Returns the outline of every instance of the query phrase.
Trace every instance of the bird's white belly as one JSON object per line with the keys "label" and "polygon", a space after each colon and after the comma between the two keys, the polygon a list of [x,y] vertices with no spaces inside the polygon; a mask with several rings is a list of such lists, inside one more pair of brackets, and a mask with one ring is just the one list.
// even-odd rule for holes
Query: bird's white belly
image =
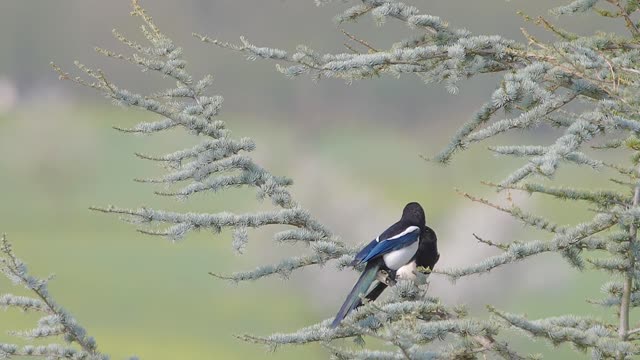
{"label": "bird's white belly", "polygon": [[392,270],[397,270],[408,263],[413,257],[417,251],[419,245],[419,241],[415,241],[414,243],[408,246],[398,250],[383,255],[383,259],[387,267]]}
{"label": "bird's white belly", "polygon": [[417,266],[415,261],[413,261],[408,264],[399,268],[396,273],[396,276],[398,279],[411,280],[415,279],[416,277]]}

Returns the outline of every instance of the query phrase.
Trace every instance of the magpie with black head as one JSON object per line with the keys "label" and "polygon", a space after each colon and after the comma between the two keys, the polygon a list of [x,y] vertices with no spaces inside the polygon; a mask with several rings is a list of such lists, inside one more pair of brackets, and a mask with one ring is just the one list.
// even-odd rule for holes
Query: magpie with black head
{"label": "magpie with black head", "polygon": [[[388,286],[394,284],[396,276],[402,278],[414,278],[417,267],[433,268],[439,258],[437,247],[437,238],[435,232],[426,225],[425,214],[421,205],[416,202],[411,202],[405,206],[400,220],[389,227],[360,251],[351,263],[352,267],[366,262],[364,270],[340,309],[331,325],[332,329],[337,327],[350,311],[362,305],[360,296],[366,293],[366,298],[371,301],[375,300]],[[367,293],[371,286],[377,279],[378,283]]]}

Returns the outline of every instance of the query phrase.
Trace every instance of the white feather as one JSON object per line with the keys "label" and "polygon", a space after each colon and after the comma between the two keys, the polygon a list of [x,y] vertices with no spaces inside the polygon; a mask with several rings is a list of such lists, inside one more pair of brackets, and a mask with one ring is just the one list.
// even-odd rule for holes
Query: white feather
{"label": "white feather", "polygon": [[387,239],[388,240],[393,240],[401,237],[409,233],[419,231],[419,227],[415,226],[408,226],[403,232],[396,235]]}
{"label": "white feather", "polygon": [[384,262],[387,267],[393,270],[397,270],[403,266],[407,265],[408,262],[413,258],[417,251],[419,244],[417,240],[408,246],[388,253],[383,255]]}
{"label": "white feather", "polygon": [[410,280],[415,279],[416,276],[417,266],[415,261],[413,261],[408,264],[398,269],[396,273],[397,278],[400,279]]}

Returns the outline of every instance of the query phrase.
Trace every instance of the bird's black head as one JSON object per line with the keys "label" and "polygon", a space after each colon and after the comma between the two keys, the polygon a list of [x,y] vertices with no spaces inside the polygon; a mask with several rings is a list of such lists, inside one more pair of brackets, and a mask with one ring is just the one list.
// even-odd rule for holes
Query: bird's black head
{"label": "bird's black head", "polygon": [[416,202],[411,202],[406,205],[403,210],[401,221],[407,222],[409,226],[410,225],[419,226],[422,230],[426,223],[425,215],[424,211],[420,204]]}

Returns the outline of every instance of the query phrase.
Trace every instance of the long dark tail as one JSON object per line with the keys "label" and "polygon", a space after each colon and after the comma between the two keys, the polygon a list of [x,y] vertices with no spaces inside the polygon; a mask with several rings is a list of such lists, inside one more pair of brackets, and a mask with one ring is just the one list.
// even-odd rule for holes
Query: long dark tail
{"label": "long dark tail", "polygon": [[[386,283],[378,282],[365,297],[368,301],[375,301],[387,287]],[[362,300],[363,299],[359,299],[358,303],[355,304],[354,309],[355,309],[363,305]]]}
{"label": "long dark tail", "polygon": [[332,328],[337,327],[343,319],[347,316],[349,312],[356,308],[361,302],[360,295],[365,293],[376,278],[377,273],[380,268],[380,263],[376,261],[367,264],[363,272],[344,302],[331,325]]}

